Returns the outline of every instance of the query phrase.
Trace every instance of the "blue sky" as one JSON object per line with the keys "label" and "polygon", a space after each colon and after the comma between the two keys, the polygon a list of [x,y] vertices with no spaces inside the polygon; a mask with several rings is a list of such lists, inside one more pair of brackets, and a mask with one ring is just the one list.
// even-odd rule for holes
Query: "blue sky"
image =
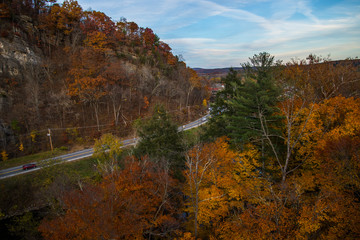
{"label": "blue sky", "polygon": [[169,44],[174,55],[182,55],[186,63],[191,67],[211,68],[226,67],[238,67],[256,53],[265,51],[286,62],[293,58],[303,59],[311,53],[327,57],[330,53],[330,58],[335,60],[350,57],[360,57],[360,0],[315,0],[311,1],[303,0],[281,0],[277,1],[263,0],[128,0],[78,0],[79,4],[86,10],[91,9],[103,12],[117,22],[123,16],[129,21],[133,21],[142,27],[150,27],[159,36],[161,40]]}

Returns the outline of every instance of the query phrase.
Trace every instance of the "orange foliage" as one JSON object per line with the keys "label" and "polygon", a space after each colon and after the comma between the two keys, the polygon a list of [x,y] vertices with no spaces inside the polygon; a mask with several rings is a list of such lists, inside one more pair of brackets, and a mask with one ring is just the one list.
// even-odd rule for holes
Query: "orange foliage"
{"label": "orange foliage", "polygon": [[184,173],[187,177],[187,182],[185,192],[189,197],[188,206],[188,210],[193,217],[195,232],[195,236],[197,236],[197,225],[201,224],[203,228],[218,229],[212,233],[219,237],[223,235],[229,236],[233,233],[227,231],[233,228],[231,221],[227,223],[226,228],[224,221],[229,215],[233,208],[242,208],[245,200],[254,202],[258,201],[250,196],[261,188],[262,181],[257,177],[256,168],[259,166],[257,160],[258,155],[257,151],[250,147],[249,150],[239,155],[230,149],[226,138],[220,138],[216,142],[195,147],[187,153],[187,169]]}
{"label": "orange foliage", "polygon": [[102,52],[97,49],[83,49],[79,55],[73,55],[73,67],[69,72],[72,77],[67,79],[68,85],[68,94],[71,96],[77,96],[82,101],[86,101],[91,102],[98,101],[102,96],[106,95],[106,91],[105,87],[107,83],[107,80],[99,74],[103,71],[104,58]]}
{"label": "orange foliage", "polygon": [[198,76],[196,71],[188,67],[187,69],[190,75],[189,80],[192,86],[197,88],[200,87],[201,87],[200,77]]}
{"label": "orange foliage", "polygon": [[42,21],[42,27],[51,30],[55,31],[59,30],[64,32],[64,34],[69,35],[79,23],[81,18],[83,14],[81,6],[79,5],[77,1],[69,0],[71,1],[64,1],[62,5],[55,4],[52,6],[49,14],[42,17],[44,17]]}
{"label": "orange foliage", "polygon": [[87,35],[87,39],[85,40],[85,44],[97,50],[105,50],[107,47],[109,43],[106,35],[102,32],[92,32]]}
{"label": "orange foliage", "polygon": [[175,58],[172,54],[168,54],[167,57],[167,63],[170,65],[174,65],[172,66],[176,65],[177,61],[176,56]]}
{"label": "orange foliage", "polygon": [[142,108],[147,109],[148,108],[150,104],[147,97],[145,95],[144,98],[144,102],[145,106]]}
{"label": "orange foliage", "polygon": [[150,47],[154,46],[156,38],[155,34],[153,33],[152,29],[148,28],[146,28],[143,33],[143,37],[144,45],[149,48],[152,48]]}
{"label": "orange foliage", "polygon": [[[360,170],[359,160],[360,108],[360,99],[346,98],[340,96],[328,99],[321,104],[315,104],[312,108],[312,113],[307,124],[301,123],[299,127],[305,133],[301,139],[298,149],[298,158],[306,158],[301,170],[301,174],[292,178],[299,184],[302,195],[303,203],[300,215],[298,237],[307,238],[316,234],[321,235],[328,239],[360,235],[360,228],[356,227],[360,221],[360,208],[356,194],[360,189],[360,178],[359,174]],[[310,111],[308,108],[303,111]],[[352,214],[350,219],[348,214]]]}
{"label": "orange foliage", "polygon": [[198,223],[188,229],[199,228],[198,235],[195,230],[195,236],[204,236],[215,239],[307,239],[311,238],[328,239],[350,238],[354,239],[360,237],[360,207],[357,194],[360,190],[360,119],[360,100],[351,98],[337,97],[325,100],[322,104],[313,104],[306,107],[301,99],[292,99],[291,103],[283,102],[283,107],[292,105],[292,112],[286,116],[294,116],[291,129],[294,143],[297,136],[300,140],[296,143],[292,157],[301,163],[284,181],[277,181],[275,174],[260,173],[261,166],[258,161],[260,154],[251,145],[239,153],[232,152],[224,139],[219,139],[214,143],[207,144],[193,149],[188,153],[186,174],[187,178],[187,186],[184,192],[189,196],[187,206],[192,220]]}
{"label": "orange foliage", "polygon": [[91,11],[89,12],[85,12],[85,18],[83,21],[82,28],[85,34],[87,34],[95,32],[100,32],[104,34],[105,35],[112,35],[115,30],[115,24],[111,19],[110,17],[103,13],[98,11]]}
{"label": "orange foliage", "polygon": [[54,240],[59,239],[142,239],[145,234],[155,234],[161,231],[170,232],[173,227],[177,225],[175,219],[171,216],[173,209],[170,202],[166,199],[169,188],[174,182],[164,171],[157,169],[148,161],[137,162],[139,161],[129,159],[126,163],[124,170],[115,173],[106,177],[100,185],[90,185],[85,187],[81,190],[74,191],[64,196],[65,209],[66,211],[63,216],[52,219],[48,219],[43,221],[39,228],[44,238]]}

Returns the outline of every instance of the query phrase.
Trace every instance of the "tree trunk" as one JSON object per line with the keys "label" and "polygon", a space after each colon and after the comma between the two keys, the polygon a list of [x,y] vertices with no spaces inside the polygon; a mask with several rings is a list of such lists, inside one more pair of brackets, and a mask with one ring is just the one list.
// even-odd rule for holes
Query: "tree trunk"
{"label": "tree trunk", "polygon": [[93,103],[95,115],[97,126],[98,131],[100,131],[99,117],[98,114],[98,104],[99,106],[98,102],[95,102]]}

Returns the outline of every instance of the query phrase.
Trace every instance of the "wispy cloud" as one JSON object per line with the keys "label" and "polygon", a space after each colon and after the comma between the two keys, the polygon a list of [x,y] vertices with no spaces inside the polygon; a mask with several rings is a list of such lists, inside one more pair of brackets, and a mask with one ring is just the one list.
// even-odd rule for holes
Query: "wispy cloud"
{"label": "wispy cloud", "polygon": [[287,60],[293,56],[304,57],[311,52],[324,54],[327,50],[336,58],[360,55],[359,49],[354,42],[360,42],[360,2],[354,1],[340,0],[335,2],[324,0],[315,1],[307,0],[235,0],[229,1],[213,0],[104,0],[78,0],[84,9],[90,8],[104,12],[115,20],[125,17],[130,21],[134,21],[143,27],[150,27],[166,42],[172,47],[174,54],[182,54],[191,67],[215,67],[236,66],[259,51],[267,51],[273,54],[277,54]]}

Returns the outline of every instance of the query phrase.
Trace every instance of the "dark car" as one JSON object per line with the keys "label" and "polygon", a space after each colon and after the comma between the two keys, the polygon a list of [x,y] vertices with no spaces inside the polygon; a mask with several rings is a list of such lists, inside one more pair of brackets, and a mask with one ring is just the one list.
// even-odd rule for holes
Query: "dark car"
{"label": "dark car", "polygon": [[32,164],[27,164],[23,165],[22,169],[23,167],[23,170],[33,169],[31,168],[36,168],[37,167],[35,163],[30,163]]}

